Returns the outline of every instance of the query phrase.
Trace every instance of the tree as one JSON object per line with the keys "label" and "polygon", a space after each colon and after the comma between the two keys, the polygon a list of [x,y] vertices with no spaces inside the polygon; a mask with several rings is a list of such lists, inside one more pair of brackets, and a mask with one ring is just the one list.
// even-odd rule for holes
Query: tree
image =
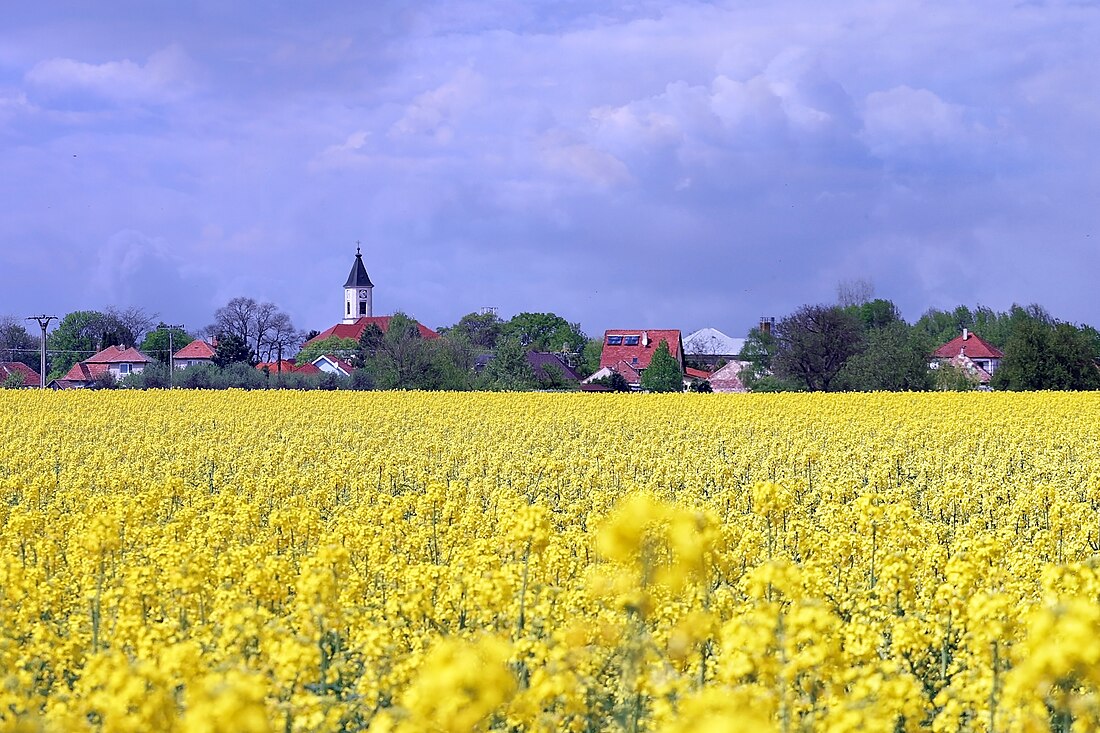
{"label": "tree", "polygon": [[101,350],[102,328],[104,314],[97,311],[73,311],[63,317],[55,330],[48,335],[47,342],[50,357],[51,377],[59,377],[66,373],[75,363],[92,355]]}
{"label": "tree", "polygon": [[602,353],[603,343],[602,339],[589,339],[585,344],[582,351],[580,359],[576,367],[576,371],[583,378],[595,373],[599,368]]}
{"label": "tree", "polygon": [[192,341],[194,337],[182,329],[170,327],[162,321],[155,329],[149,332],[141,343],[140,350],[147,355],[154,358],[163,363],[167,364],[169,360],[169,355],[173,350],[177,351]]}
{"label": "tree", "polygon": [[480,313],[471,312],[465,315],[453,327],[446,329],[441,329],[440,332],[450,336],[465,338],[472,347],[485,351],[494,349],[503,333],[505,325],[493,310]]}
{"label": "tree", "polygon": [[588,340],[578,323],[570,323],[563,318],[553,313],[533,313],[526,312],[515,315],[503,327],[503,336],[515,338],[527,349],[544,352],[557,351],[579,351]]}
{"label": "tree", "polygon": [[713,393],[713,388],[708,380],[696,380],[691,383],[689,390],[694,393]]}
{"label": "tree", "polygon": [[209,333],[238,336],[251,351],[255,359],[269,361],[282,351],[284,358],[290,355],[303,340],[303,335],[295,329],[289,316],[278,309],[273,303],[267,302],[260,303],[249,297],[236,297],[215,311],[214,322],[206,329]]}
{"label": "tree", "polygon": [[922,335],[903,321],[897,320],[878,328],[870,328],[865,335],[865,346],[861,352],[851,356],[837,376],[837,384],[841,389],[864,391],[923,391],[931,388],[931,377],[928,362],[929,348]]}
{"label": "tree", "polygon": [[0,389],[18,389],[25,386],[25,376],[20,372],[13,371],[7,375],[2,384],[0,384]]}
{"label": "tree", "polygon": [[876,289],[870,280],[863,278],[840,281],[837,286],[837,303],[843,308],[865,304],[873,298]]}
{"label": "tree", "polygon": [[753,327],[748,334],[741,356],[747,364],[739,371],[739,377],[746,388],[754,392],[794,391],[800,388],[797,384],[785,382],[774,375],[772,371],[772,362],[778,347],[778,343],[773,333]]}
{"label": "tree", "polygon": [[1027,390],[1087,390],[1100,389],[1100,373],[1096,364],[1093,338],[1089,332],[1066,323],[1054,323],[1048,314],[1034,305],[1025,310],[1014,305],[1011,315],[1011,331],[1005,349],[1005,355],[990,384],[995,388],[1016,391]]}
{"label": "tree", "polygon": [[219,368],[224,368],[231,364],[242,363],[248,365],[252,364],[252,352],[244,340],[236,334],[219,334],[215,348],[214,362]]}
{"label": "tree", "polygon": [[40,365],[40,338],[31,334],[20,320],[12,316],[0,316],[0,360],[5,361],[19,362],[37,370]]}
{"label": "tree", "polygon": [[610,375],[593,380],[593,384],[599,384],[608,387],[611,392],[627,392],[631,391],[630,385],[625,378],[617,372],[612,371]]}
{"label": "tree", "polygon": [[438,381],[438,375],[434,373],[435,366],[431,347],[421,338],[418,322],[400,311],[391,317],[387,331],[364,366],[370,373],[376,386],[383,389],[432,389]]}
{"label": "tree", "polygon": [[892,301],[880,298],[854,305],[845,309],[857,318],[865,330],[883,328],[896,323],[904,323],[899,311]]}
{"label": "tree", "polygon": [[647,368],[641,373],[641,388],[650,392],[683,392],[683,373],[678,362],[671,355],[667,341],[661,340],[657,347]]}
{"label": "tree", "polygon": [[359,344],[355,339],[338,337],[334,335],[327,338],[307,345],[298,352],[296,358],[296,364],[301,365],[312,362],[322,355],[332,355],[345,360],[355,358],[359,349]]}
{"label": "tree", "polygon": [[858,321],[852,314],[837,306],[807,305],[781,320],[775,327],[776,352],[772,360],[773,370],[778,377],[792,381],[812,391],[829,391],[834,389],[834,380],[849,358],[861,350],[861,329]]}
{"label": "tree", "polygon": [[526,357],[527,350],[516,337],[507,337],[499,341],[494,357],[487,365],[482,375],[482,386],[486,389],[498,391],[517,391],[534,389],[537,384],[537,379]]}

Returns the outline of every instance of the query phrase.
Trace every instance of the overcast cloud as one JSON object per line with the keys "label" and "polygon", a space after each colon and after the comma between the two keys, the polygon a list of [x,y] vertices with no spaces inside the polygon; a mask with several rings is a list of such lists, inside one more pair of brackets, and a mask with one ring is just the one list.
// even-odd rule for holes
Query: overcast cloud
{"label": "overcast cloud", "polygon": [[343,283],[360,239],[379,314],[405,310],[430,326],[450,324],[469,311],[495,305],[504,317],[525,310],[558,312],[594,335],[609,327],[716,327],[738,337],[762,315],[781,316],[801,304],[833,301],[838,280],[866,278],[912,321],[927,308],[1040,302],[1061,319],[1100,324],[1095,283],[1100,264],[1100,5],[1088,2],[714,2],[505,2],[238,4],[205,1],[189,3],[22,3],[7,9],[0,36],[0,314],[63,313],[80,308],[138,305],[196,329],[210,322],[214,309],[236,294],[275,301],[303,328],[325,328],[340,319]]}

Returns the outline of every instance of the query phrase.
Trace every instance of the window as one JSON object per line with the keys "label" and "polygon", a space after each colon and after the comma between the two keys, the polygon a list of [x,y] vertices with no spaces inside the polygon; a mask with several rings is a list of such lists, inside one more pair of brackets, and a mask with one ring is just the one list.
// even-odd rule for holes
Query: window
{"label": "window", "polygon": [[346,303],[346,311],[347,315],[350,315],[351,311],[351,306],[350,301]]}
{"label": "window", "polygon": [[608,336],[607,341],[607,345],[622,345],[623,336]]}
{"label": "window", "polygon": [[631,360],[632,365],[637,365],[638,363],[638,359],[637,357],[633,357]]}
{"label": "window", "polygon": [[636,335],[631,336],[624,336],[624,344],[630,346],[635,346],[639,344],[640,337]]}
{"label": "window", "polygon": [[119,366],[119,370],[120,374],[129,374],[131,371],[131,365],[128,363],[121,363]]}
{"label": "window", "polygon": [[366,316],[366,301],[359,301],[359,316]]}

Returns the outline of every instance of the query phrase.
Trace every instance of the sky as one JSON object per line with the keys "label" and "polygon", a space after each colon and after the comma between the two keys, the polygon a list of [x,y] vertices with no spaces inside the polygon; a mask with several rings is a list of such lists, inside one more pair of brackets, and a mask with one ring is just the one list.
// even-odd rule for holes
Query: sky
{"label": "sky", "polygon": [[9,4],[0,37],[0,315],[64,314],[72,310],[138,306],[194,331],[212,322],[215,309],[237,295],[277,303],[301,329],[324,329],[341,319],[344,285],[359,241],[374,288],[375,314],[405,311],[432,328],[454,323],[465,313],[493,306],[504,319],[522,311],[553,311],[595,336],[608,328],[715,328],[740,337],[763,316],[781,317],[803,304],[835,302],[838,282],[866,279],[911,322],[929,308],[1040,303],[1063,321],[1100,324],[1100,2],[755,1],[559,0],[322,3],[116,0]]}

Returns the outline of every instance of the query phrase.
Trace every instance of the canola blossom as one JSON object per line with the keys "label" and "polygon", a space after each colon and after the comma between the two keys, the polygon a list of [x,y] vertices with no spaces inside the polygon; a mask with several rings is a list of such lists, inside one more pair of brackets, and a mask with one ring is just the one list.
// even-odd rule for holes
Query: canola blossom
{"label": "canola blossom", "polygon": [[0,731],[919,731],[1087,731],[1100,726],[1100,397],[1082,394],[671,395],[2,391],[0,403]]}

